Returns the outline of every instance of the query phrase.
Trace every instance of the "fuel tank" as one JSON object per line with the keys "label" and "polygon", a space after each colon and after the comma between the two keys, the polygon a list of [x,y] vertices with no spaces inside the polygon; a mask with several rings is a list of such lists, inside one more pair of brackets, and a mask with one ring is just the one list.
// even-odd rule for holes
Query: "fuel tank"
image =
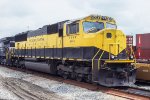
{"label": "fuel tank", "polygon": [[44,62],[37,62],[25,61],[25,66],[27,69],[31,69],[37,71],[48,73],[52,72],[50,70],[50,65]]}

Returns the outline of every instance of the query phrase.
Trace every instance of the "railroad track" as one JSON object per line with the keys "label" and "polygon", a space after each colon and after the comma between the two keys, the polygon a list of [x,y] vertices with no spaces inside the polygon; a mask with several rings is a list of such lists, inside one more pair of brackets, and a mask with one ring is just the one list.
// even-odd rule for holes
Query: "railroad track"
{"label": "railroad track", "polygon": [[[128,96],[130,97],[127,97],[129,99],[133,99],[134,100],[136,97],[136,100],[150,100],[150,90],[143,89],[139,88],[131,87],[126,87],[124,88],[116,88],[118,89],[114,88],[113,87],[114,90],[119,91],[119,92],[127,95]],[[126,95],[125,97],[126,99]]]}
{"label": "railroad track", "polygon": [[21,72],[31,73],[38,76],[46,78],[52,80],[61,82],[76,86],[77,86],[88,89],[88,90],[97,91],[101,91],[101,92],[116,96],[127,99],[132,100],[150,100],[150,90],[140,89],[142,88],[128,87],[112,88],[110,88],[102,86],[96,84],[92,84],[83,82],[79,82],[74,80],[68,79],[63,79],[62,77],[50,75],[48,74],[30,70],[27,70],[19,68],[11,67],[6,67],[14,70],[23,71]]}

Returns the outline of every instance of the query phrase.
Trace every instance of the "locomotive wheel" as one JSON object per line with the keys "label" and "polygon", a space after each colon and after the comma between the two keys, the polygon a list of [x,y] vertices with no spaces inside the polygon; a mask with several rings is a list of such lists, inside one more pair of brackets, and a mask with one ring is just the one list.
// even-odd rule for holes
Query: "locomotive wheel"
{"label": "locomotive wheel", "polygon": [[65,74],[63,74],[63,78],[66,79],[69,77]]}
{"label": "locomotive wheel", "polygon": [[63,77],[64,79],[68,79],[68,73],[67,75],[64,71]]}
{"label": "locomotive wheel", "polygon": [[91,83],[92,83],[92,76],[90,75],[89,74],[86,80],[86,82]]}
{"label": "locomotive wheel", "polygon": [[75,79],[76,77],[76,73],[72,73],[71,76],[72,79]]}
{"label": "locomotive wheel", "polygon": [[25,65],[21,65],[21,69],[25,69]]}
{"label": "locomotive wheel", "polygon": [[82,75],[78,74],[78,76],[76,78],[77,81],[81,82],[83,80]]}
{"label": "locomotive wheel", "polygon": [[11,62],[10,67],[13,67],[13,64]]}
{"label": "locomotive wheel", "polygon": [[76,80],[80,82],[82,81],[82,77],[77,77]]}
{"label": "locomotive wheel", "polygon": [[60,68],[57,72],[58,75],[61,76],[63,75],[63,72]]}

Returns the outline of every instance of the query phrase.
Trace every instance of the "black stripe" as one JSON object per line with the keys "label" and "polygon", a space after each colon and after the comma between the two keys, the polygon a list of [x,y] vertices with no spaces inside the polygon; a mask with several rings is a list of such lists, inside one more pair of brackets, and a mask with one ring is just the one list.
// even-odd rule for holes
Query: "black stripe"
{"label": "black stripe", "polygon": [[[61,58],[67,58],[82,59],[92,59],[98,50],[97,48],[93,47],[83,47],[79,48],[63,48],[63,52],[62,53],[62,49],[60,48],[48,48],[38,49],[34,48],[25,50],[17,50],[15,51],[15,55],[24,56],[38,56],[47,57],[51,57],[56,58],[54,57]],[[105,52],[103,58],[108,58],[108,54],[109,53]],[[98,59],[100,56],[102,52],[102,49],[96,57]],[[63,55],[61,54],[63,53]]]}
{"label": "black stripe", "polygon": [[[63,53],[61,48],[48,48],[38,49],[34,48],[26,50],[17,50],[15,51],[15,55],[18,55],[23,57],[24,56],[33,56],[38,57],[36,56],[45,57],[61,58],[63,57],[64,58],[82,59],[92,59],[95,55],[99,49],[95,47],[82,47],[78,48],[63,48]],[[105,51],[101,59],[108,59],[109,57],[109,53]],[[119,58],[117,59],[125,57],[126,53],[124,51],[118,55]],[[101,54],[102,54],[103,50],[100,50],[100,51],[95,58],[96,59],[100,58]],[[123,56],[121,55],[122,53],[123,55]],[[120,55],[122,56],[119,56]]]}
{"label": "black stripe", "polygon": [[[26,50],[15,50],[15,55],[22,56],[22,57],[27,56],[31,56],[31,57],[33,56],[38,57],[36,56],[43,57],[62,58],[66,58],[81,59],[92,59],[98,51],[100,49],[93,47],[82,47],[78,48],[63,48],[63,56],[62,53],[62,49],[60,48],[50,48],[36,49],[34,48]],[[117,59],[126,59],[127,55],[124,49],[116,58]],[[100,59],[109,59],[109,52],[106,52],[106,50],[103,54],[102,58]],[[99,59],[103,51],[104,50],[100,50],[100,51],[95,58],[95,59]]]}

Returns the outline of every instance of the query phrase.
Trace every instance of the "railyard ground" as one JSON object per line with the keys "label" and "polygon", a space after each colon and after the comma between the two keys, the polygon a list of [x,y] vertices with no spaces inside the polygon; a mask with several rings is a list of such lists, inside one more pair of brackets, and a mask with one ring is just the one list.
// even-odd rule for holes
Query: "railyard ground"
{"label": "railyard ground", "polygon": [[34,74],[23,72],[17,71],[10,69],[9,68],[0,66],[0,99],[23,100],[21,99],[28,100],[111,100],[125,100],[122,98],[106,94],[99,91],[98,92],[94,91],[91,91],[86,89],[71,85],[60,82],[55,81],[41,77],[33,75]]}

